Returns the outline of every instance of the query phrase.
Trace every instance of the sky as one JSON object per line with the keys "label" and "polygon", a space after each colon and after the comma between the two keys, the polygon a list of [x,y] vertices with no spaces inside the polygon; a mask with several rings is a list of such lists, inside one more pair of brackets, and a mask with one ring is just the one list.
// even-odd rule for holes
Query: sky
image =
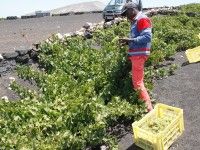
{"label": "sky", "polygon": [[[93,1],[95,0],[2,0],[0,6],[0,17],[13,16],[19,16],[27,14],[33,12],[37,10],[41,10],[46,11],[44,10],[49,10],[61,7],[75,3],[84,2]],[[144,7],[163,6],[173,6],[191,3],[193,2],[200,3],[200,0],[142,0],[143,4]],[[97,0],[107,4],[110,0]]]}

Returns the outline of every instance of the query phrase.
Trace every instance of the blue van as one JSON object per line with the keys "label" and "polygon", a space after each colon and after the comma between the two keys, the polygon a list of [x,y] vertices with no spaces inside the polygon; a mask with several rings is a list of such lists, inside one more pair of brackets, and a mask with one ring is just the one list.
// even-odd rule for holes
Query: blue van
{"label": "blue van", "polygon": [[127,0],[111,0],[108,4],[103,11],[103,17],[105,21],[108,21],[112,20],[116,17],[120,16],[122,12],[122,9],[126,1]]}
{"label": "blue van", "polygon": [[[103,17],[106,22],[112,20],[116,17],[121,16],[123,5],[124,7],[124,4],[130,1],[133,1],[131,0],[111,0],[108,4],[103,11]],[[141,0],[135,0],[139,5],[139,10],[142,10],[142,4]]]}

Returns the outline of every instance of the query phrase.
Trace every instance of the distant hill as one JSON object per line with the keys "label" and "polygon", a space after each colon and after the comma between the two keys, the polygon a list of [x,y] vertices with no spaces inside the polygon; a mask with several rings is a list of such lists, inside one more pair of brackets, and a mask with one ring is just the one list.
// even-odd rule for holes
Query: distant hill
{"label": "distant hill", "polygon": [[91,2],[86,2],[74,4],[65,6],[66,7],[63,7],[51,10],[50,11],[51,14],[61,14],[70,13],[85,12],[99,11],[103,11],[103,9],[104,9],[106,5],[104,3],[97,1],[93,1]]}
{"label": "distant hill", "polygon": [[39,11],[33,12],[25,15],[23,16],[28,16],[33,17],[37,15],[37,12],[44,13],[50,13],[51,15],[55,15],[71,13],[86,12],[94,12],[103,11],[103,10],[106,6],[106,4],[98,1],[93,1],[91,2],[84,2],[75,4],[67,5],[67,6],[55,9],[46,11]]}

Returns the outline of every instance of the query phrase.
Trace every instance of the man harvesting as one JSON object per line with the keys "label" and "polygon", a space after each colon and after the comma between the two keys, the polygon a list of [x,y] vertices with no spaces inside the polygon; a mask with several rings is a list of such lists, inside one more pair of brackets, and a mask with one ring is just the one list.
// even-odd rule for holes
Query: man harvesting
{"label": "man harvesting", "polygon": [[129,2],[125,4],[122,15],[127,17],[127,19],[131,22],[130,37],[128,38],[123,38],[119,40],[121,44],[128,44],[129,46],[128,55],[130,60],[132,64],[132,80],[134,89],[138,91],[139,93],[139,98],[144,101],[147,106],[148,111],[150,111],[153,109],[149,94],[148,93],[144,85],[144,65],[150,54],[151,43],[152,35],[152,25],[150,19],[140,11],[141,9],[141,2]]}

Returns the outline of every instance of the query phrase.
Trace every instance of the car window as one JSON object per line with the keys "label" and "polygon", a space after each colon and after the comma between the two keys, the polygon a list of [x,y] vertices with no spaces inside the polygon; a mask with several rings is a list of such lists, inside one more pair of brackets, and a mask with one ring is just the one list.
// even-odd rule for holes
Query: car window
{"label": "car window", "polygon": [[116,4],[123,4],[124,0],[116,0]]}
{"label": "car window", "polygon": [[109,4],[110,5],[115,5],[115,0],[111,0]]}
{"label": "car window", "polygon": [[110,5],[119,5],[123,4],[125,0],[111,0],[109,4]]}

